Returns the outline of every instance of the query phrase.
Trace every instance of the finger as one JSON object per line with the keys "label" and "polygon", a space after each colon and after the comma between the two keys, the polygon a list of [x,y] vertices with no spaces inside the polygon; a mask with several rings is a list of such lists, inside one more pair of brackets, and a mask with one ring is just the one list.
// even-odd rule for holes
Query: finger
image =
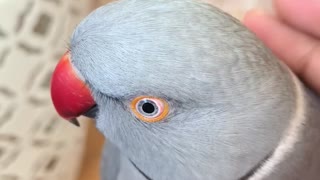
{"label": "finger", "polygon": [[274,3],[277,14],[285,21],[289,24],[301,30],[311,34],[320,38],[320,1],[318,0],[274,0]]}
{"label": "finger", "polygon": [[244,19],[244,24],[256,34],[268,47],[272,49],[275,54],[282,60],[286,62],[296,73],[300,73],[305,63],[304,60],[300,60],[310,52],[317,42],[316,40],[289,27],[278,20],[274,17],[263,13],[263,12],[253,10],[247,13]]}
{"label": "finger", "polygon": [[244,20],[244,24],[256,34],[274,53],[290,67],[293,71],[302,77],[310,84],[320,92],[320,59],[320,42],[317,40],[309,36],[298,31],[293,29],[274,17],[263,13],[259,11],[251,11],[246,14]]}

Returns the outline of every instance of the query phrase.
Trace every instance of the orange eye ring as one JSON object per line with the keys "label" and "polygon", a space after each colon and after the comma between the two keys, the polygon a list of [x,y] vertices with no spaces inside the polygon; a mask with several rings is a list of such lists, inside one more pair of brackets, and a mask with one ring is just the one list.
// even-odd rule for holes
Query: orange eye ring
{"label": "orange eye ring", "polygon": [[140,96],[132,100],[130,107],[134,115],[143,122],[152,123],[158,122],[164,119],[168,115],[169,111],[169,107],[168,103],[164,100],[160,98],[149,96]]}

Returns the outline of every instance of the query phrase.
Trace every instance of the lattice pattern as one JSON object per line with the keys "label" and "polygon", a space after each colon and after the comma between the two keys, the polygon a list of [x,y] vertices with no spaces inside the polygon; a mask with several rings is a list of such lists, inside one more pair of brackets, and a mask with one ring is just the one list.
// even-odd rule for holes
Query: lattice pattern
{"label": "lattice pattern", "polygon": [[85,138],[86,128],[77,129],[58,119],[56,113],[51,104],[49,89],[51,73],[59,58],[66,49],[66,45],[69,40],[69,36],[74,27],[88,12],[90,8],[89,0],[2,0],[0,4],[0,180],[70,180],[75,179],[80,163]]}

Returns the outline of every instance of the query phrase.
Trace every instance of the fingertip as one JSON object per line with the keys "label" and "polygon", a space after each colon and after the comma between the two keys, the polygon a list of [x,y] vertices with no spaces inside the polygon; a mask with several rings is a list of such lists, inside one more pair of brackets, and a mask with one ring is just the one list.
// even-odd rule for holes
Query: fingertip
{"label": "fingertip", "polygon": [[266,14],[263,10],[259,9],[253,9],[251,10],[250,10],[244,15],[243,22],[246,27],[255,32],[259,27],[261,23],[261,19],[263,21],[264,17],[265,19]]}
{"label": "fingertip", "polygon": [[259,9],[252,9],[247,12],[246,13],[244,16],[243,21],[246,22],[251,22],[252,18],[253,20],[257,17],[262,16],[266,14],[263,10]]}
{"label": "fingertip", "polygon": [[248,11],[245,15],[243,20],[243,24],[254,33],[262,40],[264,41],[269,35],[269,28],[273,28],[273,16],[260,9],[255,9]]}

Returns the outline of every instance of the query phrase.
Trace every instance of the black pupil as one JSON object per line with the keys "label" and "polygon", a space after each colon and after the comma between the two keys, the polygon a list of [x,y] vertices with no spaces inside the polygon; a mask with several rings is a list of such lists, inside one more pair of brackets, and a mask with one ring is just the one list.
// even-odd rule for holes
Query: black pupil
{"label": "black pupil", "polygon": [[150,114],[154,112],[155,110],[155,108],[153,104],[148,102],[144,103],[142,106],[142,110],[146,113]]}

